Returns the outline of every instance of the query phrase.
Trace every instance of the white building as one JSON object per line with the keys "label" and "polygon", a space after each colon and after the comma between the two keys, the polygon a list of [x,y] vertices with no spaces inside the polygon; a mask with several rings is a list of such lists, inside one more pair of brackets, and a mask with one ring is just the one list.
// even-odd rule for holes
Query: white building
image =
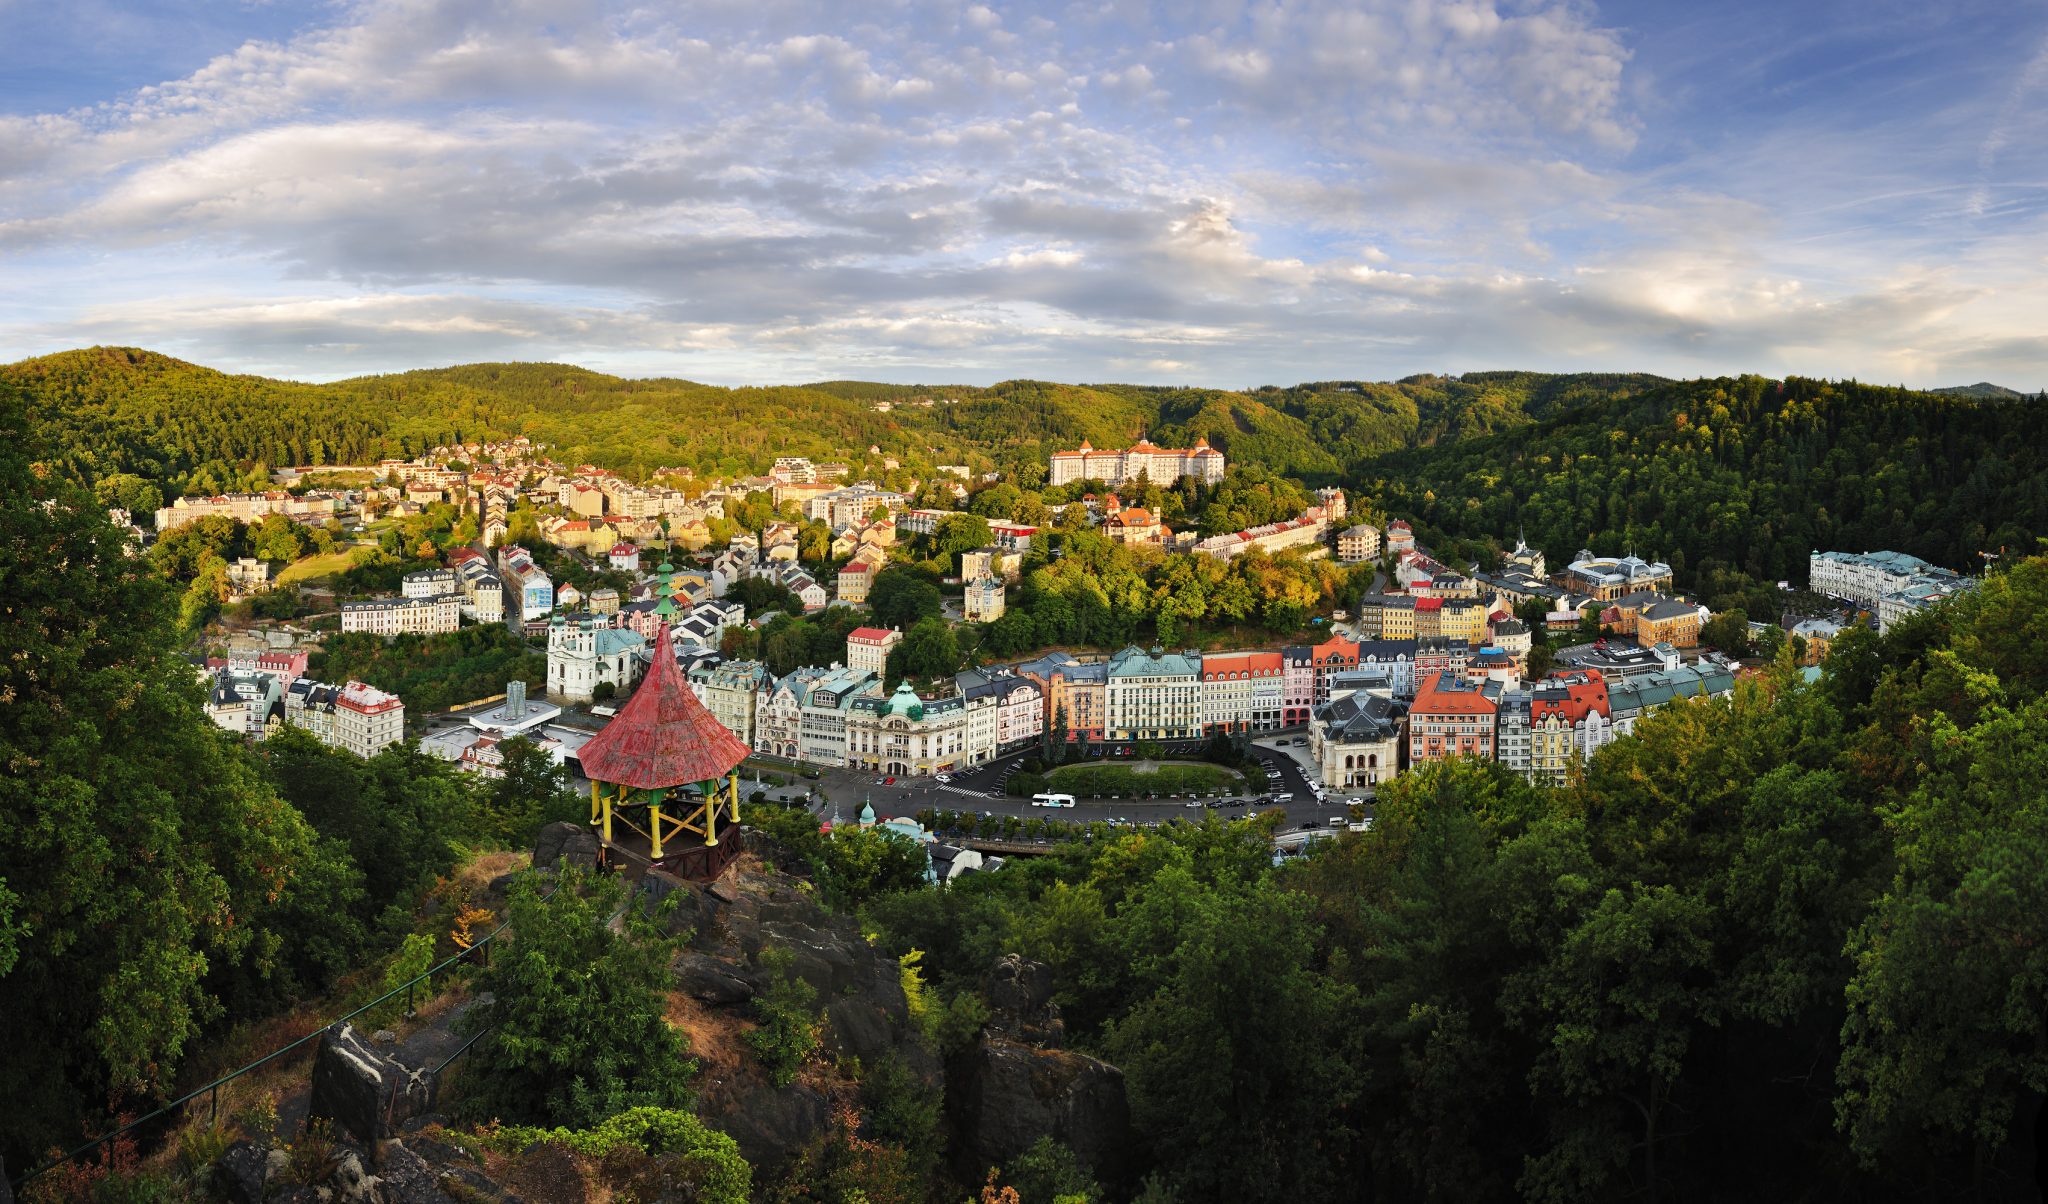
{"label": "white building", "polygon": [[872,627],[861,627],[850,632],[847,638],[846,664],[851,668],[882,675],[886,670],[886,659],[890,651],[902,641],[903,636],[901,630]]}
{"label": "white building", "polygon": [[1106,690],[1106,738],[1112,740],[1149,740],[1195,738],[1204,734],[1200,654],[1168,653],[1156,647],[1149,652],[1132,646],[1114,655],[1108,663]]}
{"label": "white building", "polygon": [[1344,563],[1358,563],[1373,560],[1378,554],[1381,542],[1379,529],[1367,524],[1358,524],[1341,531],[1337,538],[1337,558]]}
{"label": "white building", "polygon": [[1006,597],[1004,582],[999,578],[991,576],[982,576],[967,582],[964,589],[964,617],[967,622],[993,622],[1005,613]]}
{"label": "white building", "polygon": [[1398,773],[1404,707],[1383,695],[1362,691],[1338,697],[1317,707],[1310,724],[1310,754],[1317,764],[1320,780],[1325,786],[1339,790],[1372,790]]}
{"label": "white building", "polygon": [[1847,601],[1877,616],[1880,632],[1900,618],[1973,587],[1973,580],[1905,553],[1886,551],[1860,553],[1812,551],[1808,562],[1811,591]]}
{"label": "white building", "polygon": [[401,578],[402,597],[409,599],[429,599],[459,592],[457,575],[453,570],[445,568],[433,568],[406,574]]}
{"label": "white building", "polygon": [[299,677],[284,693],[284,722],[306,730],[322,742],[364,758],[372,757],[384,748],[404,741],[404,707],[400,698],[354,680],[338,687]]}
{"label": "white building", "polygon": [[640,662],[637,654],[645,642],[638,633],[613,628],[605,618],[587,614],[564,614],[551,623],[548,630],[548,694],[552,698],[571,703],[592,701],[599,685],[611,685],[615,694],[626,694],[637,679]]}
{"label": "white building", "polygon": [[441,634],[456,631],[460,626],[462,599],[459,593],[446,593],[431,597],[388,598],[341,604],[341,629],[344,633],[363,632],[388,637],[404,634]]}
{"label": "white building", "polygon": [[1053,453],[1049,459],[1050,484],[1055,487],[1081,480],[1101,480],[1114,489],[1142,475],[1151,483],[1169,487],[1186,474],[1207,485],[1221,480],[1225,471],[1225,457],[1200,438],[1191,449],[1161,448],[1142,438],[1128,450],[1096,449],[1084,441],[1079,450]]}

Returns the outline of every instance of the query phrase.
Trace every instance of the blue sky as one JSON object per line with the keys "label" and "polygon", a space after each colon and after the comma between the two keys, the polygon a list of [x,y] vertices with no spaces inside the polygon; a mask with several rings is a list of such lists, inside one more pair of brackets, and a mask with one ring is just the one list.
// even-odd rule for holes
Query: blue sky
{"label": "blue sky", "polygon": [[830,378],[985,382],[1014,376],[1235,386],[1495,368],[1801,373],[1914,384],[2048,385],[2048,3],[1594,3],[1528,0],[1010,4],[388,0],[0,3],[0,361],[98,342],[146,346],[219,367],[312,379],[486,359],[546,359],[734,384]]}

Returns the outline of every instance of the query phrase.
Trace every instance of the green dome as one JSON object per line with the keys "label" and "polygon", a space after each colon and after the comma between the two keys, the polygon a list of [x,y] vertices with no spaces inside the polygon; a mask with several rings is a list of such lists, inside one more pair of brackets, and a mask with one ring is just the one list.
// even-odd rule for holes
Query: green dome
{"label": "green dome", "polygon": [[902,715],[914,722],[919,721],[923,718],[924,712],[922,701],[908,683],[900,683],[887,706],[885,715]]}
{"label": "green dome", "polygon": [[871,825],[875,823],[876,819],[876,815],[870,801],[869,803],[865,803],[860,814],[860,822],[865,825]]}

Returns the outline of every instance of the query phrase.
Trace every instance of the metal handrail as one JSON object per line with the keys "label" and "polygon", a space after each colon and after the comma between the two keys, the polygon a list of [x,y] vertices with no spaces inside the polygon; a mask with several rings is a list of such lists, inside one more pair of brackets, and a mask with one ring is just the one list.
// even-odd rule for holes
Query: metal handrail
{"label": "metal handrail", "polygon": [[[412,987],[483,949],[483,964],[488,967],[488,946],[510,923],[509,919],[465,949],[377,998],[240,1068],[161,1106],[156,1110],[27,1172],[12,1183],[11,1190],[16,1193],[40,1175],[72,1161],[143,1125],[162,1117],[203,1095],[212,1093],[211,1108],[217,1118],[218,1088],[266,1064],[320,1036],[335,1024],[343,1023],[404,993],[411,1011]],[[476,1042],[473,1038],[446,1061],[451,1062]],[[555,891],[551,889],[542,901],[552,898]]]}

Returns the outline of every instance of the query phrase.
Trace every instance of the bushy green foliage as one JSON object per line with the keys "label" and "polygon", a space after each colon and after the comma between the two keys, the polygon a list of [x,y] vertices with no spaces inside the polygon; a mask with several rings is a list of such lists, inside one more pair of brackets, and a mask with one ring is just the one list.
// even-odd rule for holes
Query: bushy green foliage
{"label": "bushy green foliage", "polygon": [[456,632],[426,636],[402,635],[390,639],[363,632],[330,635],[309,662],[309,674],[319,680],[337,682],[360,680],[384,690],[395,692],[405,699],[409,715],[421,715],[504,692],[508,680],[524,680],[536,695],[546,687],[546,654],[529,648],[521,638],[498,624],[465,626]]}
{"label": "bushy green foliage", "polygon": [[767,976],[767,984],[754,995],[753,1006],[759,1025],[745,1034],[746,1041],[763,1063],[776,1087],[788,1086],[817,1050],[821,1018],[817,1003],[817,990],[793,971],[793,953],[782,947],[769,947],[762,950],[758,959]]}
{"label": "bushy green foliage", "polygon": [[189,1045],[217,1015],[223,986],[262,978],[260,935],[279,912],[304,900],[295,873],[313,855],[316,833],[268,787],[246,756],[205,718],[166,585],[145,561],[129,556],[124,539],[92,497],[31,466],[20,404],[0,385],[0,459],[0,576],[9,602],[0,612],[0,751],[0,871],[0,1011],[20,1035],[8,1052],[8,1089],[0,1104],[0,1155],[22,1168],[51,1143],[74,1139],[84,1104],[167,1086]]}
{"label": "bushy green foliage", "polygon": [[1754,617],[1777,616],[1776,580],[1803,581],[1811,549],[1896,549],[1959,569],[1973,568],[1979,551],[2031,551],[2035,532],[2048,529],[2048,452],[2038,437],[2048,400],[1982,401],[1843,382],[1743,377],[1680,383],[1568,410],[1527,430],[1393,454],[1359,465],[1353,480],[1390,512],[1415,521],[1419,535],[1442,553],[1485,555],[1520,529],[1556,563],[1578,549],[1662,557],[1674,565],[1680,587],[1696,590],[1715,610],[1744,605]]}
{"label": "bushy green foliage", "polygon": [[[678,942],[662,934],[657,920],[625,905],[625,885],[615,878],[566,869],[548,897],[532,877],[521,877],[510,890],[511,945],[497,949],[479,987],[493,995],[493,1003],[464,1014],[464,1028],[485,1033],[469,1056],[464,1105],[474,1116],[587,1129],[630,1107],[686,1107],[694,1064],[687,1058],[683,1040],[666,1022],[667,969]],[[622,914],[624,923],[615,931],[610,921]]]}
{"label": "bushy green foliage", "polygon": [[752,1171],[732,1138],[707,1126],[688,1110],[640,1105],[617,1113],[588,1128],[504,1126],[486,1131],[485,1144],[505,1154],[519,1153],[536,1142],[558,1145],[596,1159],[624,1149],[672,1159],[663,1169],[677,1178],[688,1199],[705,1204],[746,1204],[751,1199]]}
{"label": "bushy green foliage", "polygon": [[1054,1142],[1050,1137],[1041,1137],[1033,1146],[1013,1159],[1003,1169],[1002,1182],[1016,1190],[1020,1204],[1060,1204],[1071,1200],[1083,1203],[1105,1199],[1101,1188],[1087,1171],[1079,1164],[1071,1150]]}

